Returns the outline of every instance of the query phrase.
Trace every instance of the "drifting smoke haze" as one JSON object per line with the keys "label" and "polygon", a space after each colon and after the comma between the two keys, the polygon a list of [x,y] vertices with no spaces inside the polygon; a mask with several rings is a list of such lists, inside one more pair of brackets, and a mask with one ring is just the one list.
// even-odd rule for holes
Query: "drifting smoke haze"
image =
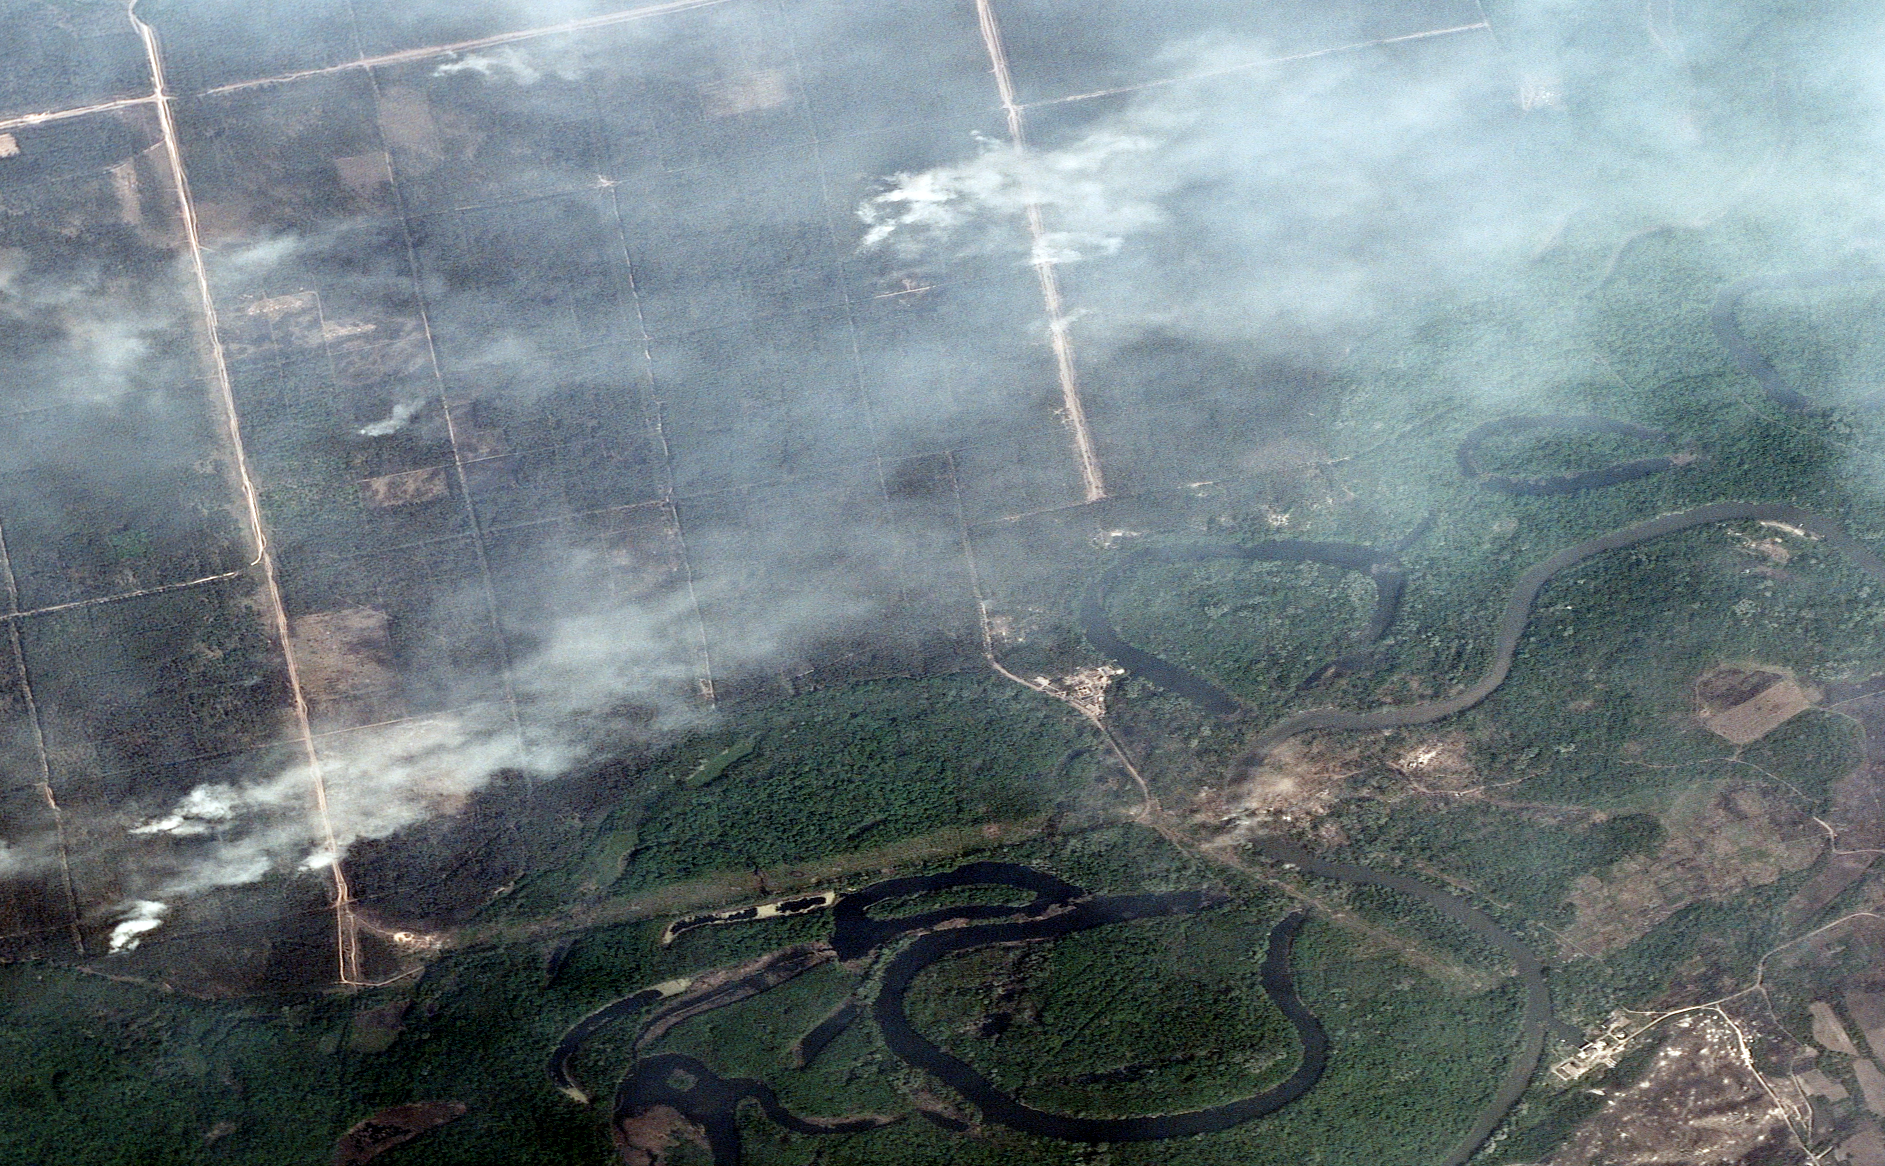
{"label": "drifting smoke haze", "polygon": [[10,327],[56,329],[64,340],[52,357],[53,367],[29,371],[27,375],[52,376],[63,382],[74,401],[105,406],[115,405],[139,390],[137,374],[151,356],[152,337],[176,325],[176,318],[157,306],[144,304],[112,287],[102,274],[89,271],[74,281],[67,275],[49,284],[39,282],[30,260],[17,252],[0,256],[0,310]]}
{"label": "drifting smoke haze", "polygon": [[[1085,266],[1075,275],[1081,340],[1103,353],[1147,330],[1172,330],[1237,344],[1298,343],[1304,331],[1345,340],[1372,329],[1415,331],[1461,303],[1513,297],[1503,316],[1522,334],[1489,336],[1474,350],[1455,354],[1460,365],[1507,360],[1515,343],[1561,347],[1562,303],[1527,275],[1568,242],[1613,247],[1649,227],[1701,229],[1734,208],[1758,217],[1767,228],[1812,237],[1830,220],[1869,213],[1854,157],[1814,158],[1785,176],[1776,173],[1784,140],[1709,88],[1740,47],[1698,12],[1693,33],[1681,39],[1614,4],[1532,6],[1528,14],[1567,21],[1576,33],[1538,18],[1535,39],[1511,34],[1499,53],[1477,52],[1476,33],[1433,45],[1415,62],[1352,50],[1298,61],[1276,44],[1210,37],[1169,46],[1157,55],[1156,74],[1195,79],[1043,110],[1051,119],[1031,150],[984,138],[965,160],[896,176],[858,208],[865,248],[885,248],[914,263],[1030,247],[1033,260]],[[1036,240],[1017,239],[1011,223],[1030,206],[1039,208],[1048,227]],[[1813,76],[1776,81],[1773,100],[1783,100],[1817,84]],[[1531,366],[1522,374],[1534,381],[1567,375],[1568,368]]]}
{"label": "drifting smoke haze", "polygon": [[[132,878],[140,904],[114,932],[112,951],[128,951],[165,917],[151,905],[284,873],[318,871],[361,840],[386,838],[417,823],[454,812],[500,772],[547,780],[623,746],[624,725],[641,742],[712,722],[697,689],[704,665],[698,610],[724,604],[743,612],[736,633],[715,637],[711,668],[732,677],[762,672],[823,639],[868,626],[876,615],[901,547],[891,532],[853,521],[820,497],[806,496],[788,524],[740,528],[699,540],[740,565],[736,572],[678,587],[643,553],[606,552],[571,542],[547,541],[530,563],[514,565],[508,589],[531,599],[510,621],[512,659],[484,667],[415,669],[404,681],[433,690],[433,702],[455,710],[322,743],[320,761],[198,786],[128,831],[132,836],[176,838],[178,846],[137,860]],[[339,244],[334,231],[310,238],[284,237],[243,245],[212,257],[212,276],[221,283],[264,289],[263,302]],[[420,352],[404,325],[323,312],[318,318],[270,317],[278,334],[358,335],[367,341]],[[398,401],[384,417],[354,430],[368,456],[381,442],[429,423],[440,438],[445,408],[423,401]],[[528,354],[528,335],[512,320],[510,334],[479,335],[473,361],[486,365]],[[418,618],[442,623],[468,618],[483,602],[475,587],[436,595]],[[435,314],[500,315],[504,308],[476,291],[455,292],[434,285]],[[369,302],[383,292],[386,276],[378,271],[327,285],[330,299]],[[559,387],[526,379],[507,383],[506,405],[530,405]],[[844,425],[836,392],[827,400],[812,398],[813,425]],[[327,793],[324,814],[309,814],[316,776]]]}
{"label": "drifting smoke haze", "polygon": [[[1344,334],[1418,295],[1446,300],[1543,240],[1553,223],[1602,193],[1566,187],[1549,153],[1552,109],[1520,110],[1505,62],[1477,53],[1457,68],[1402,76],[1345,56],[1273,66],[1274,46],[1216,37],[1169,46],[1154,59],[1156,73],[1212,80],[1147,89],[1076,120],[1051,143],[1024,149],[976,131],[959,135],[956,160],[926,170],[866,177],[880,187],[853,205],[860,254],[887,253],[897,265],[944,271],[963,261],[1076,264],[1095,269],[1079,322],[1096,355],[1157,329],[1262,349],[1287,330]],[[548,602],[512,665],[516,716],[498,704],[369,734],[320,763],[338,852],[450,811],[503,770],[549,778],[583,761],[610,732],[610,716],[634,705],[650,733],[703,722],[687,690],[700,665],[693,604],[716,602],[714,582],[684,594],[597,602],[579,553],[564,547],[529,579]],[[770,595],[732,641],[718,642],[716,666],[729,674],[759,670],[817,639],[870,626],[894,542],[813,508],[784,528],[741,529],[734,547],[744,578],[720,586]],[[254,881],[279,870],[317,869],[332,857],[306,813],[311,772],[298,764],[246,784],[202,786],[132,832],[198,838],[180,866],[142,887],[151,902]],[[334,234],[255,242],[214,257],[216,278],[240,286],[285,287],[279,272],[335,247]],[[447,61],[433,75],[504,89],[537,85],[544,75],[515,50]],[[856,405],[842,384],[811,384],[798,396],[796,423],[812,433],[856,426]],[[498,299],[434,276],[428,286],[432,316],[501,319]],[[514,319],[479,337],[469,364],[527,357],[533,336]],[[415,422],[425,404],[408,400],[356,432],[366,438],[390,437]],[[701,347],[676,360],[667,372],[679,385],[710,378],[719,353]],[[929,397],[879,403],[882,414],[976,408],[981,402]],[[431,680],[468,697],[490,678],[442,673]],[[1016,229],[1032,206],[1048,225],[1037,239]],[[507,387],[514,400],[554,388],[524,380]],[[974,428],[976,417],[947,418],[946,427]],[[725,456],[752,456],[732,443]]]}
{"label": "drifting smoke haze", "polygon": [[[501,772],[548,779],[605,756],[608,747],[623,745],[624,723],[645,740],[711,722],[691,688],[700,666],[693,598],[681,594],[612,601],[582,587],[584,573],[573,550],[552,577],[537,577],[541,587],[557,592],[543,621],[525,629],[521,641],[530,645],[510,672],[514,699],[356,734],[344,745],[325,748],[317,770],[327,792],[325,814],[311,820],[309,797],[316,771],[300,763],[250,781],[196,786],[165,812],[129,830],[130,834],[190,840],[141,872],[140,886],[157,901],[250,883],[283,871],[319,871],[362,839],[383,839],[419,822],[463,809],[466,800]],[[764,668],[819,634],[833,634],[872,616],[871,601],[831,578],[826,596],[799,604],[788,595],[736,642],[721,640],[718,666],[734,673]],[[432,679],[480,691],[489,677],[445,674]],[[137,918],[153,929],[161,915]],[[331,840],[318,826],[332,825]]]}
{"label": "drifting smoke haze", "polygon": [[[439,65],[432,75],[441,77],[470,72],[486,79],[508,80],[519,85],[533,85],[543,78],[544,72],[535,62],[540,59],[535,55],[511,46],[507,46],[494,52],[465,54]],[[553,76],[565,81],[580,80],[580,72],[565,62],[547,66]]]}
{"label": "drifting smoke haze", "polygon": [[1139,234],[1168,220],[1158,204],[1178,175],[1164,164],[1177,124],[1144,125],[1139,118],[1128,118],[1129,127],[1110,127],[1087,135],[1079,144],[1043,155],[985,137],[977,137],[978,153],[971,161],[895,177],[889,189],[865,201],[856,213],[867,228],[859,246],[866,249],[888,246],[907,259],[936,260],[1002,249],[1012,243],[1013,217],[1037,206],[1068,226],[1045,232],[1030,248],[1030,262],[1066,263],[1119,253],[1127,235]]}
{"label": "drifting smoke haze", "polygon": [[0,877],[22,877],[38,873],[46,868],[50,857],[34,847],[0,843]]}
{"label": "drifting smoke haze", "polygon": [[[974,32],[956,35],[957,86],[928,87],[862,130],[843,121],[844,77],[889,50],[805,18],[793,41],[744,6],[620,25],[601,48],[494,46],[336,82],[303,112],[288,89],[252,91],[314,164],[245,161],[271,148],[208,127],[245,109],[236,98],[188,107],[185,129],[216,145],[186,151],[208,238],[206,261],[297,651],[302,618],[365,612],[361,644],[337,655],[346,678],[382,667],[391,711],[316,730],[325,820],[310,812],[315,774],[297,750],[262,752],[297,736],[284,666],[256,664],[215,690],[268,692],[273,712],[239,740],[177,745],[156,794],[115,775],[75,821],[131,814],[87,861],[115,865],[109,950],[130,951],[162,929],[180,898],[323,868],[356,846],[453,813],[503,773],[547,780],[714,720],[703,687],[802,669],[889,618],[962,593],[958,524],[1076,502],[1064,426],[1013,420],[1058,406],[1031,263],[1057,267],[1091,410],[1134,432],[1204,433],[1233,447],[1221,456],[1178,449],[1160,487],[1204,477],[1283,437],[1347,351],[1400,352],[1419,391],[1523,405],[1552,400],[1592,364],[1559,285],[1568,266],[1598,277],[1618,250],[1649,230],[1697,230],[1734,212],[1753,225],[1722,247],[1724,270],[1755,245],[1835,258],[1877,226],[1885,77],[1869,14],[1824,14],[1759,88],[1736,77],[1755,9],[1564,1],[1492,6],[1494,29],[1304,56],[1378,37],[1367,22],[1303,17],[1304,45],[1253,34],[1246,6],[1190,6],[1182,35],[1148,16],[1084,47],[1112,95],[1023,91],[1028,141],[1008,141]],[[198,441],[217,419],[172,403],[202,388],[195,368],[149,387],[188,348],[190,279],[153,179],[128,196],[123,177],[92,192],[116,219],[103,246],[65,258],[55,231],[0,250],[0,316],[12,332],[43,334],[18,379],[73,412],[4,468],[58,479],[20,507],[97,527],[95,498],[128,499],[94,580],[21,600],[60,603],[246,568],[240,490],[186,504],[218,547],[148,575],[121,564],[181,520],[139,508],[140,481],[200,465],[203,482],[232,482],[232,459]],[[899,459],[948,456],[966,479],[985,450],[1035,467],[909,514],[892,508]],[[169,692],[101,635],[86,682],[121,687],[108,712]],[[1793,136],[1784,119],[1819,102],[1867,130],[1864,149],[1833,149]],[[214,75],[194,37],[241,6],[205,3],[168,34],[205,89],[250,78]],[[587,459],[569,476],[635,480],[618,495],[580,494],[527,461],[561,449]],[[342,555],[305,515],[345,504],[349,523],[385,527]],[[410,562],[423,601],[366,582],[368,553]],[[612,545],[579,531],[574,519],[615,508],[648,523]],[[49,835],[0,841],[0,876],[45,866]],[[575,4],[518,6],[496,26],[527,27],[596,14]],[[1414,352],[1415,340],[1463,303],[1483,306],[1482,323]],[[1392,36],[1479,22],[1476,6],[1438,6]],[[827,116],[816,167],[771,145]],[[152,279],[132,280],[100,258],[137,240]],[[1009,41],[1018,68],[1053,57],[1018,20]],[[197,757],[244,752],[233,772],[202,773]],[[956,344],[996,318],[1022,335]],[[605,119],[577,124],[602,94],[625,94]],[[676,130],[636,111],[661,101],[678,109]],[[230,601],[267,618],[265,588]],[[493,531],[530,548],[507,560]],[[149,127],[125,151],[152,157]],[[97,431],[122,434],[101,459]]]}

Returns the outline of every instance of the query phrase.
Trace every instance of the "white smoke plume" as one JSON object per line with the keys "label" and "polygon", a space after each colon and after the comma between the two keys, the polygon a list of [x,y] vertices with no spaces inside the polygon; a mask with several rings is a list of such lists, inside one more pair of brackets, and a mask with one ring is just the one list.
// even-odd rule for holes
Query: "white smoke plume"
{"label": "white smoke plume", "polygon": [[[516,724],[503,703],[480,704],[449,714],[323,738],[318,766],[326,813],[314,812],[315,772],[306,764],[292,765],[245,783],[209,783],[193,789],[170,808],[129,833],[201,840],[183,851],[166,873],[147,873],[142,890],[152,901],[169,900],[291,872],[322,870],[360,840],[384,838],[420,821],[454,812],[499,772],[512,771],[549,779],[604,751],[631,708],[637,735],[660,734],[700,723],[709,715],[691,695],[699,667],[691,599],[673,594],[643,596],[559,619],[544,631],[540,647],[516,666]],[[767,626],[754,626],[736,652],[731,645],[716,663],[732,668],[768,660],[798,636],[870,610],[865,600],[851,596],[828,611],[786,606]],[[137,916],[134,938],[160,926],[161,914]]]}
{"label": "white smoke plume", "polygon": [[998,247],[1001,236],[989,233],[990,220],[1005,221],[1036,206],[1051,213],[1056,223],[1071,224],[1045,233],[1032,243],[1032,260],[1062,263],[1118,252],[1127,236],[1161,225],[1166,217],[1157,204],[1164,183],[1119,180],[1142,171],[1145,158],[1159,151],[1179,128],[1176,124],[1106,126],[1072,147],[1040,155],[978,135],[979,154],[967,161],[916,173],[901,173],[888,180],[888,188],[864,202],[856,212],[867,228],[860,245],[864,249],[888,246],[911,258],[944,249],[968,254]]}
{"label": "white smoke plume", "polygon": [[[1462,41],[1434,41],[1432,65],[1384,65],[1377,55],[1337,54],[1310,60],[1273,60],[1276,51],[1245,41],[1199,40],[1164,53],[1160,75],[1201,79],[1151,87],[1024,150],[983,140],[968,159],[886,179],[886,188],[857,206],[865,249],[886,248],[911,261],[1007,250],[1058,263],[1106,258],[1121,268],[1107,282],[1086,281],[1081,305],[1101,317],[1248,336],[1253,320],[1284,318],[1308,324],[1345,324],[1410,301],[1483,294],[1487,281],[1519,269],[1575,215],[1617,222],[1618,238],[1647,224],[1704,219],[1746,186],[1760,152],[1719,149],[1699,135],[1677,86],[1647,89],[1615,130],[1632,141],[1633,163],[1627,170],[1584,168],[1552,143],[1570,104],[1611,99],[1560,78],[1555,60],[1517,61]],[[1022,233],[1016,221],[1032,209],[1041,230]]]}
{"label": "white smoke plume", "polygon": [[345,750],[321,755],[318,773],[327,798],[325,815],[312,812],[316,772],[307,763],[291,766],[246,785],[214,784],[194,788],[167,813],[134,829],[130,833],[211,839],[153,893],[174,897],[254,882],[281,870],[324,868],[359,839],[384,837],[422,818],[453,810],[496,771],[518,766],[524,757],[500,718],[467,714],[406,723],[362,735]]}
{"label": "white smoke plume", "polygon": [[502,75],[522,85],[532,85],[541,79],[542,74],[524,60],[516,50],[507,47],[491,53],[470,53],[440,64],[435,69],[433,75],[442,77],[471,71],[486,79]]}
{"label": "white smoke plume", "polygon": [[112,954],[128,953],[138,947],[144,935],[160,927],[170,909],[165,902],[151,900],[133,900],[123,908],[123,916],[110,933],[108,952]]}
{"label": "white smoke plume", "polygon": [[[503,78],[525,86],[534,85],[544,77],[543,71],[533,64],[525,53],[512,46],[506,46],[492,52],[462,54],[435,67],[433,76],[441,77],[464,73],[474,73],[485,79]],[[578,76],[571,70],[559,68],[552,71],[560,80],[575,80]]]}
{"label": "white smoke plume", "polygon": [[237,246],[218,249],[213,256],[214,271],[219,279],[232,280],[246,280],[275,269],[293,257],[305,242],[302,236],[292,232],[286,232]]}
{"label": "white smoke plume", "polygon": [[392,407],[387,417],[362,427],[357,431],[359,435],[370,437],[382,437],[391,435],[406,427],[423,409],[424,401],[396,402]]}
{"label": "white smoke plume", "polygon": [[203,835],[230,821],[234,815],[238,796],[232,787],[219,784],[199,787],[186,796],[169,814],[129,831],[132,835],[151,834],[168,834],[176,836],[194,836]]}

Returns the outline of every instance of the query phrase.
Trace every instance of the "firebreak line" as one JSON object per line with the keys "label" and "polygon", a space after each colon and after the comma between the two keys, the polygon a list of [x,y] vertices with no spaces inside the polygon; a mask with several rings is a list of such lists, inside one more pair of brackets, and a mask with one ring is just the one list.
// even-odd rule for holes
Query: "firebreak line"
{"label": "firebreak line", "polygon": [[280,645],[300,738],[310,780],[315,819],[333,880],[338,978],[342,984],[358,984],[358,933],[353,920],[350,890],[340,863],[338,839],[329,814],[326,788],[282,595],[260,508],[258,492],[250,473],[233,386],[221,339],[217,313],[170,97],[166,88],[161,50],[155,31],[135,14],[135,0],[131,0],[126,11],[145,48],[152,84],[151,99],[158,116],[162,144],[173,180],[184,240],[198,292],[208,352],[231,451],[234,472],[241,488],[246,518]]}
{"label": "firebreak line", "polygon": [[225,84],[205,90],[203,96],[217,95],[291,82],[307,78],[406,63],[507,45],[548,36],[578,32],[721,4],[729,0],[670,0],[662,3],[608,13],[558,24],[491,35],[460,42],[416,48],[263,78]]}

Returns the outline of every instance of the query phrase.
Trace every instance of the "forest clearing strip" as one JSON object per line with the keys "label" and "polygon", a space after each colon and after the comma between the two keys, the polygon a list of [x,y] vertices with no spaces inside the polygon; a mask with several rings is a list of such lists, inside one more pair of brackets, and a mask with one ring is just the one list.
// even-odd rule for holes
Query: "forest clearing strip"
{"label": "forest clearing strip", "polygon": [[1050,833],[1072,834],[1117,824],[1118,819],[1108,816],[1057,822],[1048,814],[1027,818],[946,829],[912,837],[878,848],[760,870],[719,871],[588,906],[575,907],[551,917],[518,922],[469,926],[442,941],[445,949],[534,940],[595,928],[678,914],[735,907],[758,896],[788,894],[866,872],[885,872],[900,866],[943,860],[974,852],[1000,849]]}

